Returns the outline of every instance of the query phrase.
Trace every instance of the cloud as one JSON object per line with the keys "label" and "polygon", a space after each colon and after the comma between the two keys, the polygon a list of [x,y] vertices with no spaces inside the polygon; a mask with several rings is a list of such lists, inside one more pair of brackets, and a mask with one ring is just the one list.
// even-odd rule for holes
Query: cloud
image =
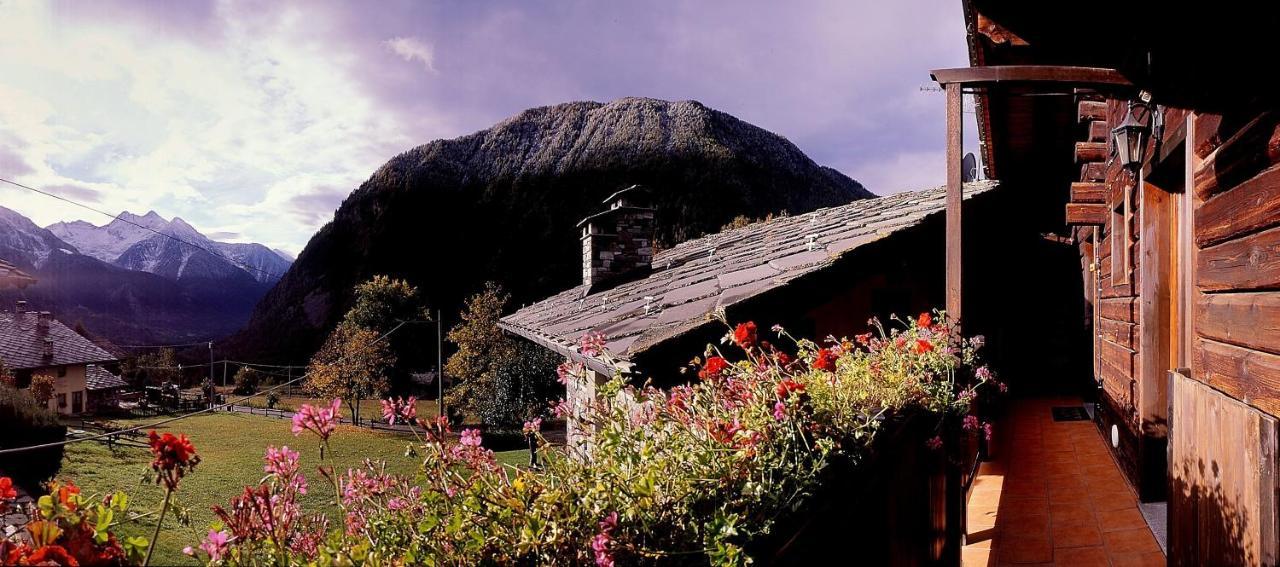
{"label": "cloud", "polygon": [[22,157],[12,150],[0,145],[0,175],[11,179],[35,172],[25,161]]}
{"label": "cloud", "polygon": [[291,196],[287,202],[288,210],[293,216],[301,221],[316,224],[321,224],[332,219],[333,214],[350,192],[337,187],[323,187],[310,192]]}
{"label": "cloud", "polygon": [[211,239],[217,241],[232,241],[241,239],[243,237],[240,233],[232,231],[213,231],[206,233],[206,236]]}
{"label": "cloud", "polygon": [[57,185],[45,186],[41,190],[63,197],[69,198],[74,200],[96,202],[100,201],[100,195],[98,191],[84,186],[73,184],[61,184]]}
{"label": "cloud", "polygon": [[384,42],[385,46],[394,53],[406,61],[410,62],[419,61],[427,71],[435,72],[434,63],[434,52],[432,48],[415,37],[395,37]]}

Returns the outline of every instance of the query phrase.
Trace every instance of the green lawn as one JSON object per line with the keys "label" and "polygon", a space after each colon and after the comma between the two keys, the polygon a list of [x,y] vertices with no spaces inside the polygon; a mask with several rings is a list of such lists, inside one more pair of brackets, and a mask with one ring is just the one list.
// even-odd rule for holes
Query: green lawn
{"label": "green lawn", "polygon": [[[194,473],[183,480],[177,494],[180,504],[190,510],[191,527],[182,527],[171,514],[166,518],[153,565],[195,564],[180,553],[184,546],[197,544],[214,518],[210,506],[225,503],[247,485],[255,484],[262,478],[262,455],[267,445],[287,445],[302,453],[303,464],[311,489],[303,500],[305,509],[332,508],[332,491],[327,482],[314,470],[319,461],[318,441],[314,435],[292,436],[288,420],[229,413],[218,413],[196,416],[171,424],[170,431],[188,434],[202,459]],[[150,454],[146,448],[110,448],[97,442],[82,442],[68,445],[60,476],[76,481],[86,494],[107,493],[120,489],[130,494],[132,512],[156,510],[164,492],[157,485],[141,484],[142,476],[149,470]],[[413,474],[417,462],[404,456],[405,448],[412,438],[343,425],[330,440],[331,453],[325,458],[339,470],[358,466],[364,458],[386,459],[389,469],[399,473]],[[142,534],[150,538],[155,518],[147,518],[134,525],[122,526],[119,531],[128,535]],[[516,450],[496,454],[499,461],[512,465],[527,463],[527,451]],[[120,421],[121,425],[137,425],[147,421]]]}

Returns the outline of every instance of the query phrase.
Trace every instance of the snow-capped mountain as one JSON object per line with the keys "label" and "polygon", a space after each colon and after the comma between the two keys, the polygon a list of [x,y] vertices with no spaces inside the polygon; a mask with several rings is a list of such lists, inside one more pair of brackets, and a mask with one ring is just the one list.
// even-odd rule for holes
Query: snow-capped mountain
{"label": "snow-capped mountain", "polygon": [[34,267],[41,267],[49,261],[51,255],[56,253],[71,254],[77,253],[75,247],[62,240],[50,231],[39,227],[24,216],[4,207],[0,206],[0,258],[16,264]]}
{"label": "snow-capped mountain", "polygon": [[263,281],[250,275],[282,274],[290,264],[261,245],[212,242],[180,219],[167,221],[153,213],[141,216],[124,213],[121,217],[212,250],[213,254],[119,220],[101,228],[85,222],[59,223],[51,227],[81,245],[70,244],[49,229],[41,228],[21,214],[0,206],[0,258],[34,275],[38,283],[22,290],[0,289],[0,306],[10,306],[18,299],[28,300],[31,308],[51,311],[63,322],[82,322],[90,332],[115,341],[134,343],[201,340],[224,335],[244,325],[257,301],[268,291],[275,280]]}
{"label": "snow-capped mountain", "polygon": [[118,218],[103,226],[97,226],[85,221],[60,222],[49,225],[47,229],[60,239],[75,246],[80,252],[108,263],[113,263],[129,247],[146,238],[156,234],[150,230],[160,230],[170,223],[153,211],[141,216],[125,211]]}
{"label": "snow-capped mountain", "polygon": [[251,243],[225,243],[211,240],[180,218],[165,219],[153,211],[141,216],[126,212],[106,225],[98,226],[82,221],[56,223],[48,227],[50,232],[85,254],[128,269],[156,274],[172,279],[197,278],[223,279],[248,277],[259,283],[275,283],[291,265],[291,261],[263,245]]}

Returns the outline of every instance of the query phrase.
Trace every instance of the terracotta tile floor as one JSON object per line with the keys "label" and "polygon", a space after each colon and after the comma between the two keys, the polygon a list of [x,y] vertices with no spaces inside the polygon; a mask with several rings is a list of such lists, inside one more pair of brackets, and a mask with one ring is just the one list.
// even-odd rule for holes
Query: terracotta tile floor
{"label": "terracotta tile floor", "polygon": [[1137,506],[1138,501],[1109,454],[1103,438],[1090,421],[1054,422],[1050,409],[1055,406],[1080,405],[1080,399],[1056,398],[1015,401],[1007,418],[998,424],[993,460],[982,464],[968,503],[968,545],[962,550],[965,567],[1014,564],[1103,566],[1165,565],[1165,558]]}

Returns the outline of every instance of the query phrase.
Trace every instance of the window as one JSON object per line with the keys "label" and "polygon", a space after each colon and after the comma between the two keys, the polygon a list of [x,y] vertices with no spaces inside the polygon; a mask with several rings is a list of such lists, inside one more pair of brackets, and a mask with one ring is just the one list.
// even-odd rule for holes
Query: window
{"label": "window", "polygon": [[66,377],[68,370],[66,366],[61,366],[57,368],[57,377]]}
{"label": "window", "polygon": [[74,391],[72,394],[72,407],[71,412],[77,414],[83,412],[83,399],[84,391]]}
{"label": "window", "polygon": [[1111,286],[1130,284],[1133,263],[1131,258],[1132,242],[1132,230],[1133,212],[1130,198],[1131,192],[1127,186],[1121,192],[1123,196],[1116,205],[1112,212],[1111,223]]}
{"label": "window", "polygon": [[61,409],[66,409],[67,405],[67,395],[64,393],[57,393],[57,405],[58,409],[63,410]]}

